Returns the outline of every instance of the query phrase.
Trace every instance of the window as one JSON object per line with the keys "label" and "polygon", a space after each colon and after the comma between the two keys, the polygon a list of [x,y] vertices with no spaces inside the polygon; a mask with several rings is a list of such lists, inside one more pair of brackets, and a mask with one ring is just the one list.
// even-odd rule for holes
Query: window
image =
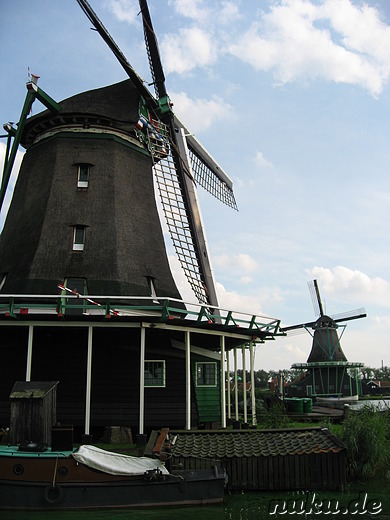
{"label": "window", "polygon": [[79,164],[78,166],[77,187],[80,188],[88,188],[90,164]]}
{"label": "window", "polygon": [[197,386],[216,386],[217,382],[217,364],[215,363],[198,362],[196,365],[196,382]]}
{"label": "window", "polygon": [[[153,298],[157,298],[157,294],[155,286],[154,279],[151,277],[146,277],[150,293],[150,296]],[[152,301],[154,302],[152,303],[156,303],[158,304],[160,302],[156,299]]]}
{"label": "window", "polygon": [[73,227],[73,250],[76,251],[83,251],[84,249],[85,237],[85,226],[77,225]]}
{"label": "window", "polygon": [[306,390],[308,396],[311,396],[313,393],[313,389],[312,385],[307,385]]}
{"label": "window", "polygon": [[144,383],[145,387],[165,387],[165,360],[145,360],[144,369]]}
{"label": "window", "polygon": [[7,275],[5,274],[0,274],[0,291],[1,291],[5,284]]}

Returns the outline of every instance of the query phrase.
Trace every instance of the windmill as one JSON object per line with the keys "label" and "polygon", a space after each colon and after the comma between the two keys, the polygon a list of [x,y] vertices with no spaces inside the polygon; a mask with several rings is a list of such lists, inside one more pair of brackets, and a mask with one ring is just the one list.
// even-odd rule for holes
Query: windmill
{"label": "windmill", "polygon": [[[93,231],[92,217],[102,219],[91,212],[88,218],[81,208],[74,209],[76,200],[63,201],[63,187],[58,182],[59,192],[48,192],[48,178],[38,178],[47,165],[34,163],[35,172],[31,173],[28,152],[23,166],[36,181],[26,180],[22,171],[0,243],[0,274],[4,293],[52,293],[59,281],[82,294],[129,294],[145,296],[158,295],[180,298],[171,274],[165,251],[160,238],[161,232],[153,195],[153,186],[146,179],[146,174],[135,176],[127,182],[140,185],[139,192],[127,201],[117,202],[117,197],[111,197],[119,207],[106,207],[107,214],[101,223],[102,234],[99,239]],[[107,126],[126,133],[139,154],[133,154],[127,163],[135,169],[140,167],[138,156],[150,156],[163,210],[174,247],[183,270],[199,303],[218,307],[214,279],[202,219],[198,204],[195,184],[200,185],[222,202],[237,210],[231,179],[172,112],[171,103],[165,87],[165,80],[157,43],[146,1],[140,0],[146,46],[157,97],[151,94],[86,0],[77,0],[82,9],[114,54],[130,78],[127,82],[81,94],[62,102],[60,108],[34,84],[30,89],[36,92],[40,100],[48,98],[52,104],[44,103],[52,112],[46,111],[26,120],[29,108],[25,110],[18,125],[19,141],[28,148],[37,138],[41,140],[52,137],[65,128],[75,136],[77,124],[82,126],[77,135],[99,126],[99,132],[108,134]],[[47,245],[60,238],[66,243],[66,234],[49,225],[49,205],[53,212],[65,203],[73,207],[72,212],[64,213],[61,218],[68,219],[68,228],[72,227],[76,247],[83,248],[83,242],[88,239],[91,267],[86,269],[85,260],[81,270],[61,245],[49,253]],[[97,173],[92,155],[80,152],[79,157],[74,152],[74,163],[84,177]],[[3,176],[2,193],[4,197],[14,155],[10,154],[6,172]],[[31,220],[26,201],[36,199],[37,213]],[[124,229],[123,221],[136,220],[144,225],[132,230]],[[98,198],[110,197],[113,187],[103,183]],[[114,242],[107,220],[124,236]],[[21,217],[28,222],[25,230],[14,234]],[[144,206],[137,216],[128,211],[126,205],[135,209],[138,196],[138,206]],[[95,264],[91,273],[93,258],[100,257],[101,262]],[[120,114],[121,108],[128,113],[126,122]],[[107,238],[107,247],[103,250],[103,237]],[[115,106],[105,110],[109,100]],[[143,272],[139,272],[139,263],[144,263]],[[137,259],[132,263],[127,262],[130,256]],[[45,191],[37,194],[45,182]],[[120,251],[115,256],[108,251]],[[117,214],[123,215],[119,224]],[[47,225],[46,233],[41,227]],[[79,195],[81,205],[83,196]]]}
{"label": "windmill", "polygon": [[[40,381],[60,381],[57,408],[60,422],[67,423],[70,409],[72,423],[89,431],[90,418],[95,428],[109,425],[132,426],[138,423],[139,434],[143,434],[144,427],[178,426],[223,420],[225,379],[221,377],[225,351],[273,338],[278,334],[280,321],[270,318],[250,316],[219,308],[206,241],[196,195],[195,183],[203,187],[222,202],[236,209],[231,180],[174,114],[166,90],[163,70],[147,4],[140,1],[146,42],[157,97],[150,92],[116,44],[86,0],[77,1],[127,73],[128,79],[116,84],[80,93],[57,103],[33,82],[27,84],[28,94],[16,131],[9,125],[9,143],[0,194],[0,205],[4,195],[18,144],[26,149],[3,230],[0,236],[0,314],[2,363],[0,369],[0,410],[6,410],[10,388],[25,370],[26,377]],[[155,178],[174,247],[199,304],[188,304],[182,301],[169,264],[154,191]],[[34,98],[39,99],[48,109],[27,118]]]}
{"label": "windmill", "polygon": [[[316,320],[281,328],[282,332],[289,334],[305,330],[310,333],[313,339],[311,351],[306,363],[296,363],[291,367],[308,370],[306,377],[298,383],[294,382],[289,389],[290,394],[302,394],[315,395],[321,398],[331,395],[341,397],[358,395],[359,389],[352,388],[352,384],[357,385],[359,381],[355,373],[355,382],[351,381],[351,377],[347,373],[347,369],[357,369],[363,365],[359,363],[349,363],[340,345],[340,339],[345,329],[344,322],[366,317],[365,309],[363,308],[331,316],[325,314],[318,286],[317,279],[308,283],[316,316]],[[337,328],[343,327],[342,333],[339,338]]]}

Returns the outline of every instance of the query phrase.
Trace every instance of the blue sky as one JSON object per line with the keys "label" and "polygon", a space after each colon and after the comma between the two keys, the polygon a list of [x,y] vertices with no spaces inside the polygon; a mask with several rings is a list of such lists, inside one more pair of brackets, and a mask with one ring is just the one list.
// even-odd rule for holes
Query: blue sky
{"label": "blue sky", "polygon": [[[390,199],[390,86],[390,1],[378,0],[148,0],[164,63],[167,85],[176,113],[232,178],[240,212],[232,211],[199,189],[199,195],[221,307],[280,318],[285,326],[315,318],[306,281],[317,278],[326,312],[331,315],[365,306],[369,317],[349,323],[340,342],[348,359],[371,366],[390,365],[390,246],[389,235]],[[0,2],[0,47],[2,70],[0,78],[0,122],[17,121],[24,101],[28,67],[40,77],[39,86],[58,101],[74,94],[126,79],[125,73],[85,16],[75,0],[63,2],[48,0]],[[147,83],[151,82],[137,0],[90,0],[91,4],[132,65]],[[272,369],[287,368],[294,362],[305,362],[311,349],[311,335],[304,334],[271,341],[256,348],[256,368]],[[168,239],[169,254],[184,298],[190,297]],[[5,139],[0,140],[0,160],[4,154]],[[34,114],[43,109],[37,101],[33,107]],[[0,228],[5,218],[0,214]]]}

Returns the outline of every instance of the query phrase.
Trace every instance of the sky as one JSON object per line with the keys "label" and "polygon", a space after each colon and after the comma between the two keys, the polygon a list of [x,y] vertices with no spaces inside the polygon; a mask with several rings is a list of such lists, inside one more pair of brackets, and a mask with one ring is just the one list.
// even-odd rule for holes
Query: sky
{"label": "sky", "polygon": [[[316,319],[307,282],[317,278],[326,314],[332,315],[365,307],[368,317],[348,322],[340,341],[347,359],[372,367],[390,366],[390,146],[390,1],[378,0],[148,0],[164,66],[167,89],[178,116],[232,179],[239,212],[226,207],[200,188],[198,193],[221,307],[280,319],[284,326]],[[39,86],[58,102],[80,92],[123,81],[127,76],[75,0],[3,0],[0,4],[0,122],[18,121],[25,96],[28,70],[40,76]],[[137,0],[91,0],[90,4],[144,82],[151,82]],[[313,338],[306,333],[276,339],[256,347],[255,369],[289,369],[292,363],[306,362]],[[194,301],[166,236],[169,257],[183,299]],[[8,204],[24,149],[20,149],[7,197]],[[6,139],[0,139],[0,160],[2,164]],[[34,115],[44,109],[37,100],[32,107]],[[0,230],[4,222],[6,207],[0,216]]]}

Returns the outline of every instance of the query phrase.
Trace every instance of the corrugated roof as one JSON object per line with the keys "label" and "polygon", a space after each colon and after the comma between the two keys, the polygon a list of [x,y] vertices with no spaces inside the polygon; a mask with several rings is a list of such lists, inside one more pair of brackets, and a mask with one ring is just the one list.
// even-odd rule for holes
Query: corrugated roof
{"label": "corrugated roof", "polygon": [[171,435],[178,435],[172,447],[172,456],[177,457],[212,458],[251,457],[261,457],[295,455],[329,453],[337,453],[345,449],[342,442],[325,428],[307,428],[309,429],[269,430],[234,430],[226,432],[217,431],[177,432],[170,432]]}

